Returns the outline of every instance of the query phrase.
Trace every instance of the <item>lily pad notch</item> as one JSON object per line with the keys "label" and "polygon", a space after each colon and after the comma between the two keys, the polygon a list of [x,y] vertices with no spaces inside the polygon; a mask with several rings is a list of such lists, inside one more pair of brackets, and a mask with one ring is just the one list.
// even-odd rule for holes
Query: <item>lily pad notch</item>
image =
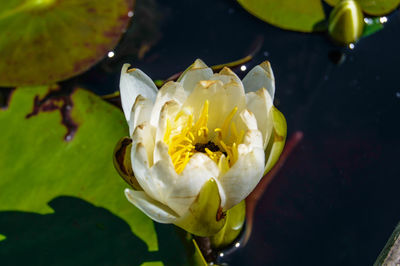
{"label": "lily pad notch", "polygon": [[50,88],[46,95],[41,98],[37,95],[35,96],[33,104],[33,108],[31,112],[26,115],[26,119],[28,119],[39,114],[41,112],[45,112],[60,111],[61,117],[61,124],[64,125],[67,130],[67,132],[64,137],[64,141],[71,141],[73,138],[78,128],[78,124],[73,120],[71,115],[71,111],[73,107],[73,102],[71,98],[71,94],[73,94],[75,90],[69,91],[63,91],[57,86]]}

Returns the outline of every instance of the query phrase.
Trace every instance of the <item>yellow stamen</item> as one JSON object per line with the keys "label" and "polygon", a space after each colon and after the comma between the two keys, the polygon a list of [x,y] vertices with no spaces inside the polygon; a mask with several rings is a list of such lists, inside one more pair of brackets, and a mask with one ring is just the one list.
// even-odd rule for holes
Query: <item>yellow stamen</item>
{"label": "yellow stamen", "polygon": [[221,129],[222,138],[225,138],[226,137],[228,132],[227,131],[230,123],[233,117],[237,111],[238,109],[236,106],[230,113],[225,120]]}
{"label": "yellow stamen", "polygon": [[166,131],[164,135],[164,142],[168,144],[169,144],[169,140],[171,132],[171,128],[170,121],[171,120],[167,119],[166,124]]}
{"label": "yellow stamen", "polygon": [[[168,146],[168,150],[176,172],[179,174],[184,170],[191,157],[197,152],[203,152],[218,165],[223,173],[227,171],[237,161],[238,157],[237,145],[241,143],[244,133],[242,129],[239,134],[235,124],[232,120],[238,109],[237,107],[233,108],[224,121],[222,127],[214,129],[215,136],[210,136],[208,126],[209,112],[209,101],[206,99],[198,119],[195,123],[193,114],[187,113],[182,110],[177,114],[172,123],[167,119],[164,137],[164,141]],[[210,151],[211,146],[214,150],[215,144],[220,148],[217,151]],[[201,144],[202,148],[198,148],[201,150],[196,150],[196,144]],[[216,141],[210,146],[206,146],[208,142],[212,142],[212,140]],[[229,140],[226,138],[230,135]]]}
{"label": "yellow stamen", "polygon": [[222,174],[226,173],[229,169],[230,168],[229,164],[229,160],[225,156],[221,156],[218,162],[218,168],[219,166],[221,173],[222,171]]}

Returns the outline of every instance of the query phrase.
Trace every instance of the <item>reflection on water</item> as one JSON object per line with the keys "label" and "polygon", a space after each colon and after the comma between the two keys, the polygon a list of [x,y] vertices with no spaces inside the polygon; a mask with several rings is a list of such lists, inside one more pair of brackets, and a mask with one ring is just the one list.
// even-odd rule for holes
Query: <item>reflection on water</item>
{"label": "reflection on water", "polygon": [[107,56],[110,58],[114,57],[115,54],[114,51],[109,51],[111,52],[108,52]]}

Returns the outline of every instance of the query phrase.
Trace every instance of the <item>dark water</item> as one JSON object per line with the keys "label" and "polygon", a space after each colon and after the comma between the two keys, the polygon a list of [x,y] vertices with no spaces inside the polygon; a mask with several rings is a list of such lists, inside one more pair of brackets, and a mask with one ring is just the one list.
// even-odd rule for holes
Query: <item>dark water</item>
{"label": "dark water", "polygon": [[[266,24],[247,13],[234,1],[222,0],[187,1],[138,1],[140,8],[136,9],[132,26],[115,51],[115,56],[102,62],[90,71],[72,81],[91,89],[99,94],[105,94],[118,89],[119,70],[123,62],[128,62],[144,71],[155,79],[162,79],[182,70],[192,63],[196,58],[200,58],[210,65],[232,61],[247,55],[257,43],[261,46],[253,61],[246,64],[248,69],[265,60],[270,60],[274,71],[277,85],[275,104],[286,116],[289,136],[296,131],[303,131],[304,138],[291,155],[283,168],[270,185],[257,207],[254,232],[248,245],[226,259],[230,265],[372,265],[400,218],[400,200],[399,196],[400,180],[400,67],[400,15],[398,11],[390,15],[383,30],[357,43],[354,50],[340,48],[333,45],[324,34],[306,34],[281,30]],[[151,48],[141,60],[134,55],[143,43],[147,43]],[[333,59],[342,53],[345,61],[341,64],[335,64]]]}

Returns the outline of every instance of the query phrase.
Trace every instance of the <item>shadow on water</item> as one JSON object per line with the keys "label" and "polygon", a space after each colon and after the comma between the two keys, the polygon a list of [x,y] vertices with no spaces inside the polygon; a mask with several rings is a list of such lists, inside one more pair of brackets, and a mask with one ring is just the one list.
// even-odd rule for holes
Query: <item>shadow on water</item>
{"label": "shadow on water", "polygon": [[29,212],[11,211],[0,212],[0,233],[7,238],[0,242],[0,255],[1,265],[139,265],[144,262],[161,261],[166,265],[181,265],[186,264],[184,256],[175,256],[185,252],[173,226],[155,223],[159,247],[159,251],[149,252],[145,243],[133,234],[129,226],[126,222],[105,209],[97,207],[81,199],[67,196],[61,196],[51,200],[48,204],[56,212],[44,215]]}

